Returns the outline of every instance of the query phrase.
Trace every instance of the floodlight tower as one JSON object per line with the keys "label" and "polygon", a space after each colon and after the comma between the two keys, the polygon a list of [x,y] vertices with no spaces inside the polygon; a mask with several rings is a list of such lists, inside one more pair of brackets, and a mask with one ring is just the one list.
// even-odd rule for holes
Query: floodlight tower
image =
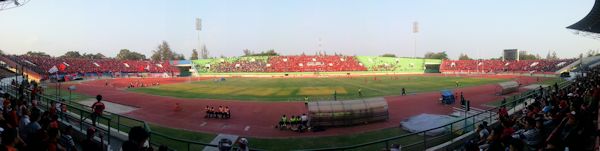
{"label": "floodlight tower", "polygon": [[417,44],[417,35],[419,31],[418,22],[416,21],[414,22],[413,23],[413,29],[414,45],[414,57],[416,60]]}
{"label": "floodlight tower", "polygon": [[196,50],[201,51],[202,48],[201,47],[200,35],[201,27],[201,20],[200,18],[196,18],[196,29],[198,36],[198,49]]}

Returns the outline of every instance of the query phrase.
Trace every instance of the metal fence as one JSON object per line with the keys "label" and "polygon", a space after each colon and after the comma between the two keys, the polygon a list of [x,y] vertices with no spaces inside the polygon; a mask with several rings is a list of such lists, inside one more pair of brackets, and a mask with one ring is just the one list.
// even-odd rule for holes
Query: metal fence
{"label": "metal fence", "polygon": [[[511,110],[514,112],[518,109],[514,108],[527,100],[535,96],[540,94],[539,88],[534,90],[529,90],[520,94],[513,96],[510,101],[493,108],[481,111],[478,113],[466,117],[448,124],[430,129],[419,132],[410,133],[383,139],[376,140],[369,142],[348,146],[323,148],[309,149],[300,149],[306,151],[344,150],[374,150],[389,149],[391,144],[397,144],[402,146],[402,150],[423,150],[451,140],[475,129],[477,125],[483,123],[484,121],[493,124],[496,120],[498,108],[504,105],[509,111]],[[434,131],[438,131],[442,129],[446,132],[435,136],[427,135],[429,132],[430,134]],[[559,84],[560,89],[567,87],[571,82],[565,81]]]}
{"label": "metal fence", "polygon": [[[392,144],[398,144],[402,146],[404,150],[423,150],[453,139],[475,129],[475,126],[485,121],[489,123],[494,123],[498,106],[469,116],[448,124],[420,132],[411,133],[349,146],[309,149],[302,149],[310,151],[333,150],[378,150],[384,148],[388,148]],[[111,144],[111,137],[116,137],[121,134],[126,136],[130,128],[137,126],[141,126],[147,129],[151,133],[149,141],[153,146],[159,146],[164,145],[173,150],[184,151],[200,150],[207,146],[214,147],[218,147],[218,144],[211,144],[197,141],[178,138],[152,130],[147,122],[121,115],[108,112],[105,112],[103,116],[99,118],[98,122],[100,123],[97,129],[99,133],[107,137],[102,137],[98,140],[106,142],[107,146]],[[61,118],[61,122],[66,122],[83,131],[91,126],[91,121],[87,118],[92,112],[91,108],[82,105],[66,103],[69,112],[64,114],[65,118]],[[514,111],[516,106],[535,95],[539,94],[539,90],[530,90],[514,96],[511,100],[499,106],[505,106],[509,109]],[[43,109],[49,109],[52,103],[57,101],[55,95],[43,95],[35,96]],[[6,83],[1,83],[0,86],[4,91],[16,97],[20,96],[16,87]],[[431,136],[426,134],[442,129],[448,132],[435,136]],[[566,81],[559,84],[561,88],[567,87],[570,83]],[[32,100],[29,95],[22,95],[28,100]],[[27,90],[24,90],[26,94],[31,93]],[[253,150],[261,150],[259,149],[250,149]]]}
{"label": "metal fence", "polygon": [[[152,130],[147,122],[129,117],[105,111],[101,117],[99,117],[97,121],[96,132],[100,137],[96,137],[97,140],[103,143],[108,147],[111,145],[111,138],[125,141],[127,134],[132,127],[141,126],[148,130],[150,133],[149,143],[155,147],[162,146],[167,146],[169,149],[179,151],[192,151],[201,150],[205,147],[218,147],[218,144],[211,144],[197,141],[178,138]],[[65,103],[68,112],[61,115],[60,121],[69,124],[83,132],[90,127],[93,127],[91,121],[88,117],[92,112],[91,108],[75,103],[69,103]],[[33,98],[29,95],[18,94],[18,88],[8,83],[0,83],[0,88],[12,96],[17,98],[22,96],[26,101],[37,100],[39,108],[46,111],[52,107],[53,102],[59,102],[56,96],[44,94],[38,95]],[[24,94],[30,94],[31,91],[25,89]],[[260,151],[260,149],[252,149],[250,150]]]}

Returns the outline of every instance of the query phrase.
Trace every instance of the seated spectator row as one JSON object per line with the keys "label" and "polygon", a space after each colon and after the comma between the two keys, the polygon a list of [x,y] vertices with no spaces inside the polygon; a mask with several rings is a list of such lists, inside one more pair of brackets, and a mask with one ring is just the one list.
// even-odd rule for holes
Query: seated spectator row
{"label": "seated spectator row", "polygon": [[31,56],[23,55],[19,56],[11,55],[6,57],[20,64],[37,72],[44,74],[54,66],[60,67],[62,63],[65,67],[64,71],[60,71],[60,73],[95,73],[118,72],[125,72],[129,73],[144,72],[158,73],[165,72],[172,72],[176,71],[176,68],[172,66],[167,62],[161,62],[142,60],[128,60],[106,59],[93,59],[71,58],[42,57],[38,56]]}
{"label": "seated spectator row", "polygon": [[491,60],[444,60],[440,66],[440,71],[445,72],[459,71],[466,72],[472,71],[497,72],[554,72],[574,62],[577,59],[561,59],[559,60],[527,60],[513,61]]}
{"label": "seated spectator row", "polygon": [[586,77],[577,77],[571,85],[560,90],[558,84],[544,88],[538,89],[541,95],[533,97],[533,103],[525,104],[526,108],[510,116],[505,107],[501,107],[498,112],[500,125],[493,126],[489,126],[485,123],[480,124],[476,131],[477,137],[465,143],[465,150],[540,150],[592,150],[594,142],[593,136],[596,132],[596,126],[593,121],[598,114],[597,109],[600,98],[600,70],[598,68],[588,72]]}

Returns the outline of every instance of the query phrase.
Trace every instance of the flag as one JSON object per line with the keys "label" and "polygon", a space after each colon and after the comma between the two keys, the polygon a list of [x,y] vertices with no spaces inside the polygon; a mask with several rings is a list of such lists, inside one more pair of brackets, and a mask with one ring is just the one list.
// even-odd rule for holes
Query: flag
{"label": "flag", "polygon": [[126,63],[122,63],[128,68],[131,67]]}
{"label": "flag", "polygon": [[148,64],[145,69],[149,71],[150,71],[150,66]]}
{"label": "flag", "polygon": [[68,67],[69,66],[71,66],[65,62],[62,63]]}
{"label": "flag", "polygon": [[54,66],[47,71],[52,74],[58,72],[58,68],[55,66]]}
{"label": "flag", "polygon": [[60,64],[58,67],[59,71],[65,71],[65,70],[67,66],[64,64]]}
{"label": "flag", "polygon": [[139,66],[138,69],[139,72],[144,72],[144,67],[143,66]]}
{"label": "flag", "polygon": [[161,68],[163,68],[162,64],[157,64],[155,65]]}
{"label": "flag", "polygon": [[93,63],[96,67],[100,67],[101,66],[97,63],[95,62]]}

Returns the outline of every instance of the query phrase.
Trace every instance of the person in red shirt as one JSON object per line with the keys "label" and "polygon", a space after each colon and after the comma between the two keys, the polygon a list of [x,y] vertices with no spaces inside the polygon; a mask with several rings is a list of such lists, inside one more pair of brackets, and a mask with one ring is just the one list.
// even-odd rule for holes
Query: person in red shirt
{"label": "person in red shirt", "polygon": [[105,107],[105,105],[101,102],[102,98],[101,94],[96,96],[97,101],[91,107],[93,111],[91,115],[90,116],[92,117],[90,117],[92,121],[92,125],[95,126],[96,126],[96,124],[97,118],[102,116],[102,112],[104,111]]}
{"label": "person in red shirt", "polygon": [[18,150],[14,147],[19,143],[19,139],[17,130],[13,128],[10,128],[3,131],[1,139],[2,145],[0,150],[12,151],[16,151]]}

